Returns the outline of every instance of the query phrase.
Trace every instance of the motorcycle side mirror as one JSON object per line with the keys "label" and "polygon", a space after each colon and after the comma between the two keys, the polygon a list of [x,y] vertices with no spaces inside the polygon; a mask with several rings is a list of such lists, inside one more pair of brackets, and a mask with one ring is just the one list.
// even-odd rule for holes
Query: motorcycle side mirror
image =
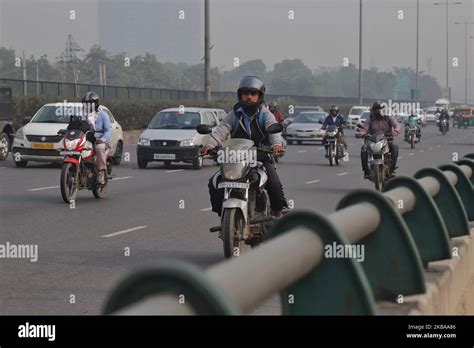
{"label": "motorcycle side mirror", "polygon": [[280,123],[275,123],[271,125],[266,129],[267,134],[274,134],[282,132],[284,128]]}
{"label": "motorcycle side mirror", "polygon": [[318,120],[319,124],[323,124],[323,120],[319,120],[319,122]]}
{"label": "motorcycle side mirror", "polygon": [[196,129],[199,134],[211,134],[212,132],[212,130],[211,126],[205,124],[201,124],[197,126]]}
{"label": "motorcycle side mirror", "polygon": [[23,124],[24,125],[25,125],[31,121],[32,117],[33,116],[25,116],[25,118],[24,116],[22,120]]}

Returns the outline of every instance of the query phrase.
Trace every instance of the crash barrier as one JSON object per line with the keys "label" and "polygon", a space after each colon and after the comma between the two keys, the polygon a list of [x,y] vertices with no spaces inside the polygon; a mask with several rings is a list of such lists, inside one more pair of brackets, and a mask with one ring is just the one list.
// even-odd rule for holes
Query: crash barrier
{"label": "crash barrier", "polygon": [[[390,312],[390,306],[399,308],[405,299],[436,293],[453,308],[459,299],[452,299],[453,294],[461,297],[461,285],[459,291],[432,289],[434,284],[448,282],[449,274],[438,272],[438,279],[430,266],[439,262],[452,262],[455,258],[464,265],[464,272],[456,282],[468,281],[473,273],[474,248],[469,239],[470,229],[468,220],[474,220],[474,153],[452,164],[419,170],[413,177],[396,177],[388,182],[383,194],[373,190],[361,189],[351,192],[340,201],[335,212],[327,216],[308,211],[294,211],[276,221],[270,230],[268,240],[251,251],[213,266],[204,271],[190,264],[170,261],[155,268],[137,272],[119,283],[107,300],[103,310],[104,314],[142,315],[195,314],[248,314],[278,291],[283,315],[370,315],[384,313],[379,303],[385,303],[385,313]],[[362,260],[351,257],[334,257],[326,253],[331,248],[341,250],[364,250]],[[427,306],[425,310],[409,307],[405,314],[438,312],[445,315],[453,310],[443,305]],[[445,265],[444,270],[453,273],[453,266]],[[452,251],[459,247],[459,255]],[[471,258],[462,260],[464,254]]]}

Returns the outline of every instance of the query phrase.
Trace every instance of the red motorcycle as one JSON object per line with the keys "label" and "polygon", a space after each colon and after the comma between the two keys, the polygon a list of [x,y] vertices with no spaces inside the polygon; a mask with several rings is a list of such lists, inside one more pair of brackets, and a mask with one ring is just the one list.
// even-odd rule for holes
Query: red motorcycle
{"label": "red motorcycle", "polygon": [[[110,162],[107,160],[107,167],[104,184],[100,184],[97,179],[98,175],[95,152],[93,143],[86,138],[89,131],[84,132],[77,129],[70,130],[60,130],[58,134],[64,135],[63,144],[65,149],[59,153],[65,156],[63,162],[61,171],[60,186],[62,198],[66,203],[70,203],[76,199],[77,191],[85,189],[91,190],[95,198],[105,198],[107,191],[107,182],[110,177],[112,170]],[[110,147],[107,151],[107,159],[110,151]]]}

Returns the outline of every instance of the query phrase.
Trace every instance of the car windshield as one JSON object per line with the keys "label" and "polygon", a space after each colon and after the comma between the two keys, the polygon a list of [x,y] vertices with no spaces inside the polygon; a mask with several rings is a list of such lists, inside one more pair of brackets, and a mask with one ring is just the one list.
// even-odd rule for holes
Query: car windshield
{"label": "car windshield", "polygon": [[366,111],[362,113],[361,116],[361,120],[364,120],[369,117],[370,113],[371,112]]}
{"label": "car windshield", "polygon": [[294,120],[294,123],[319,123],[320,119],[325,116],[324,114],[320,113],[301,113],[301,114],[297,116]]}
{"label": "car windshield", "polygon": [[367,110],[363,108],[353,108],[350,113],[352,115],[360,115],[365,111]]}
{"label": "car windshield", "polygon": [[151,122],[148,128],[151,129],[194,129],[201,123],[200,118],[200,114],[196,112],[165,111],[166,112],[159,112],[154,118]]}
{"label": "car windshield", "polygon": [[319,108],[315,107],[295,107],[294,111],[294,115],[297,116],[301,113],[304,112],[312,111],[316,112],[319,111]]}
{"label": "car windshield", "polygon": [[64,107],[62,103],[60,106],[52,105],[46,105],[41,108],[40,109],[31,120],[32,123],[69,123],[71,116],[81,117],[82,113],[82,106],[76,107],[73,105],[65,105]]}

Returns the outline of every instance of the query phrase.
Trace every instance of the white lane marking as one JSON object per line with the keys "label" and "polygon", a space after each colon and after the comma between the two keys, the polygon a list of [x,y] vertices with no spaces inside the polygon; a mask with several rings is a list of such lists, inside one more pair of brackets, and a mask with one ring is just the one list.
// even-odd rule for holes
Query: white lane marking
{"label": "white lane marking", "polygon": [[307,150],[299,150],[298,153],[302,153],[307,152]]}
{"label": "white lane marking", "polygon": [[118,235],[127,233],[138,230],[143,229],[149,227],[147,226],[139,226],[128,229],[120,231],[113,233],[101,236],[105,238],[112,237]]}
{"label": "white lane marking", "polygon": [[166,173],[171,173],[183,171],[185,169],[178,169],[176,170],[170,170],[164,172]]}
{"label": "white lane marking", "polygon": [[430,146],[429,150],[433,150],[432,146],[431,148]]}
{"label": "white lane marking", "polygon": [[58,188],[61,186],[53,186],[49,187],[44,187],[38,188],[30,189],[26,190],[32,192],[35,191],[39,191],[43,190],[52,189]]}
{"label": "white lane marking", "polygon": [[337,174],[339,176],[347,175],[348,173],[349,172],[345,172]]}
{"label": "white lane marking", "polygon": [[413,153],[409,153],[409,156],[413,156],[415,154]]}
{"label": "white lane marking", "polygon": [[442,146],[441,145],[437,145],[438,148]]}
{"label": "white lane marking", "polygon": [[404,157],[400,157],[399,155],[398,160],[399,160],[403,158]]}
{"label": "white lane marking", "polygon": [[310,181],[306,182],[306,184],[310,184],[319,182],[321,180],[312,180],[314,181]]}
{"label": "white lane marking", "polygon": [[125,176],[127,177],[122,177],[112,178],[111,181],[120,180],[133,178],[133,176]]}
{"label": "white lane marking", "polygon": [[208,208],[201,209],[200,211],[204,211],[202,212],[207,211],[211,211],[212,209],[212,207],[208,207]]}
{"label": "white lane marking", "polygon": [[425,151],[423,150],[418,151],[421,153]]}

